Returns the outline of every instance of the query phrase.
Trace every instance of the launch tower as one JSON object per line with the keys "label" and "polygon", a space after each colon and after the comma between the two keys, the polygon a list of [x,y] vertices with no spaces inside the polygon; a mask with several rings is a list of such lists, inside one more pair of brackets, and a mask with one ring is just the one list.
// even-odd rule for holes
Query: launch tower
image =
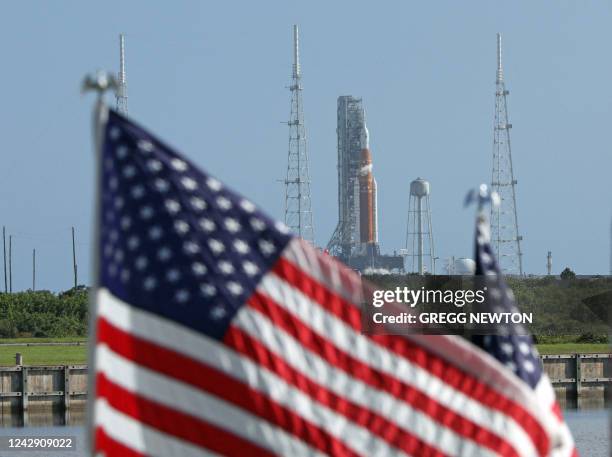
{"label": "launch tower", "polygon": [[289,88],[291,92],[291,108],[289,124],[289,143],[287,172],[285,182],[285,223],[293,232],[314,245],[314,229],[311,199],[309,170],[304,121],[302,97],[301,70],[299,58],[299,44],[298,25],[293,25],[293,61],[292,82]]}
{"label": "launch tower", "polygon": [[491,230],[492,246],[503,273],[523,275],[521,243],[522,238],[519,234],[516,201],[516,181],[514,175],[512,161],[510,137],[510,130],[512,126],[508,120],[507,97],[509,93],[505,86],[501,54],[501,35],[497,33],[497,69],[494,127],[492,179],[491,188],[499,194],[501,201],[497,207],[491,207]]}
{"label": "launch tower", "polygon": [[338,224],[327,246],[328,252],[350,266],[361,271],[392,270],[403,270],[403,258],[399,256],[381,255],[378,240],[377,184],[373,174],[373,164],[368,131],[365,119],[365,113],[361,99],[350,96],[340,96],[338,100],[337,123],[338,159]]}

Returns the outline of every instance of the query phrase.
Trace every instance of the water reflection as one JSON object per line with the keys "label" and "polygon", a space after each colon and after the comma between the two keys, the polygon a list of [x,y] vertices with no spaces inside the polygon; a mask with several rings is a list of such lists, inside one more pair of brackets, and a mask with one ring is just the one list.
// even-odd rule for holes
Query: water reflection
{"label": "water reflection", "polygon": [[18,408],[12,408],[8,410],[3,409],[0,412],[0,427],[48,427],[71,426],[81,426],[85,424],[86,416],[86,412],[85,407],[78,407],[66,409],[58,405],[57,407],[28,410],[23,411]]}

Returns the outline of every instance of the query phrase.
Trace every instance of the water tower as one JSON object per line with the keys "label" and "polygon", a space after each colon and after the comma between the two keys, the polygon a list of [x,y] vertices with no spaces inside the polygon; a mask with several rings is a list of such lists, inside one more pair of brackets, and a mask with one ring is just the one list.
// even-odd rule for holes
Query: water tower
{"label": "water tower", "polygon": [[421,275],[426,272],[435,273],[433,266],[434,258],[434,242],[432,232],[432,227],[429,195],[430,195],[430,183],[422,178],[418,178],[410,183],[410,193],[408,213],[406,244],[404,253],[408,259],[406,267],[408,271],[416,272]]}

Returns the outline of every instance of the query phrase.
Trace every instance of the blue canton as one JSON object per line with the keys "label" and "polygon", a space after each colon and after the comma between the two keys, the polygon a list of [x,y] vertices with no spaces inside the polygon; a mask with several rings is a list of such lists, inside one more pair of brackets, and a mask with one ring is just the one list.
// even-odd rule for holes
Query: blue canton
{"label": "blue canton", "polygon": [[[534,389],[542,375],[542,368],[538,353],[528,332],[521,325],[508,325],[500,328],[496,334],[486,335],[476,335],[472,337],[473,342],[488,352],[517,375],[521,379]],[[487,312],[501,313],[506,312],[511,313],[518,312],[515,299],[511,289],[507,286],[493,252],[490,242],[490,229],[487,221],[483,216],[479,216],[477,224],[475,249],[476,275],[482,277],[484,284],[487,288],[485,303],[488,307]]]}
{"label": "blue canton", "polygon": [[291,237],[285,225],[272,220],[257,209],[253,203],[229,190],[218,180],[199,169],[192,163],[143,129],[116,112],[109,111],[102,151],[102,157],[100,262],[99,283],[113,294],[130,305],[172,320],[215,338],[222,339],[231,319],[253,292],[261,278],[273,265]]}

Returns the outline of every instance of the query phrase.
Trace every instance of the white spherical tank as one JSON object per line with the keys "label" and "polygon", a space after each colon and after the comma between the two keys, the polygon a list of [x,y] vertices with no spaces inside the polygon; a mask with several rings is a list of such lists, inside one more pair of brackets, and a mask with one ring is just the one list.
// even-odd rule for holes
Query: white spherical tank
{"label": "white spherical tank", "polygon": [[430,186],[429,182],[421,178],[418,178],[410,183],[410,195],[418,197],[424,197],[430,194]]}
{"label": "white spherical tank", "polygon": [[476,265],[474,260],[469,258],[460,258],[455,260],[454,265],[454,273],[457,275],[472,275],[475,273]]}

